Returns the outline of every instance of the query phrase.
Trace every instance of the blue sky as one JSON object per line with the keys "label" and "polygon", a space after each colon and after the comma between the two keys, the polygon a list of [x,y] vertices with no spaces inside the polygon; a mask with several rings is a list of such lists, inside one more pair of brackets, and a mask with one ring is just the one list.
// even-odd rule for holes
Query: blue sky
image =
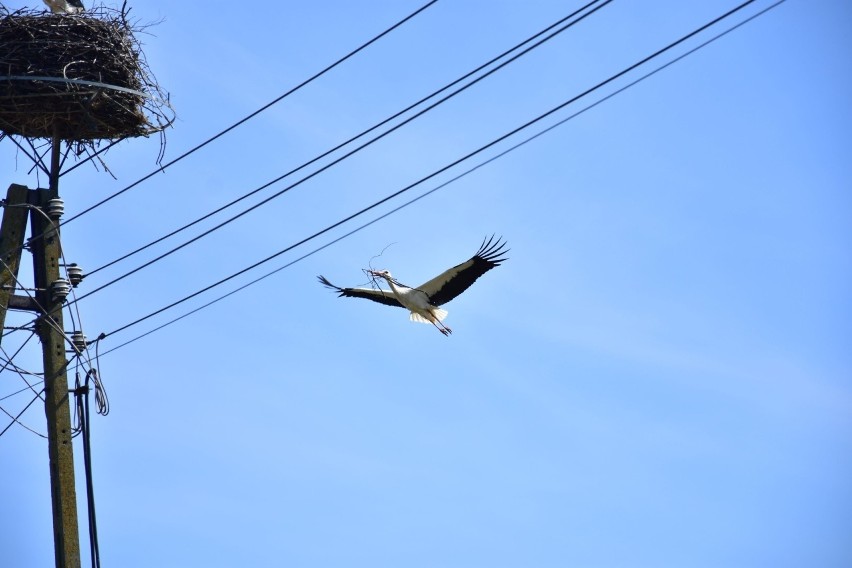
{"label": "blue sky", "polygon": [[[848,566],[852,560],[852,299],[852,212],[850,6],[846,2],[790,0],[674,65],[400,211],[185,319],[100,357],[112,412],[93,418],[92,442],[101,560],[111,566],[587,566],[591,567]],[[736,2],[615,1],[588,19],[403,128],[206,238],[79,303],[86,336],[110,332],[283,249],[441,168],[597,84],[735,6]],[[440,1],[393,33],[208,147],[62,228],[65,256],[90,271],[275,178],[416,101],[575,10],[581,3]],[[140,22],[162,21],[142,37],[149,65],[170,97],[178,119],[167,133],[167,161],[270,101],[421,6],[422,2],[204,3],[149,1],[132,7]],[[2,437],[0,549],[8,566],[51,566],[53,553],[46,442],[17,425]],[[339,299],[315,281],[319,273],[340,285],[364,285],[363,267],[389,268],[401,281],[416,284],[465,259],[492,233],[505,237],[511,258],[447,306],[452,338],[409,320],[403,311],[355,299]],[[104,352],[302,256],[558,122],[772,3],[759,0],[731,21],[374,211],[210,292],[103,340]],[[61,192],[71,216],[156,169],[157,137],[122,143],[103,158],[117,179],[86,165],[62,178]],[[226,218],[224,214],[84,281],[77,293],[88,292]],[[24,157],[3,140],[0,161],[7,182],[39,186]],[[41,355],[34,339],[15,360],[22,368],[39,369]],[[0,398],[25,387],[17,373],[2,373]],[[21,419],[43,433],[44,414],[37,403]],[[24,393],[0,401],[15,414],[31,399]],[[75,446],[78,482],[82,480],[82,447]],[[9,351],[25,338],[18,333],[3,340]],[[281,182],[246,205],[287,186]]]}

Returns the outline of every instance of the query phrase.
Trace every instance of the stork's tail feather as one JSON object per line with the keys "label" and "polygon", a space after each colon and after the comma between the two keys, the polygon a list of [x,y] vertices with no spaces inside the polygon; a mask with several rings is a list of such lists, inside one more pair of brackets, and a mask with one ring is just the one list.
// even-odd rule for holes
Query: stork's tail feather
{"label": "stork's tail feather", "polygon": [[[447,317],[448,313],[445,309],[433,309],[432,313],[437,321],[443,321]],[[432,322],[428,319],[414,312],[410,312],[410,321],[431,324]]]}
{"label": "stork's tail feather", "polygon": [[319,274],[318,279],[320,283],[327,287],[340,293],[341,297],[343,294],[343,289],[333,284],[323,276]]}

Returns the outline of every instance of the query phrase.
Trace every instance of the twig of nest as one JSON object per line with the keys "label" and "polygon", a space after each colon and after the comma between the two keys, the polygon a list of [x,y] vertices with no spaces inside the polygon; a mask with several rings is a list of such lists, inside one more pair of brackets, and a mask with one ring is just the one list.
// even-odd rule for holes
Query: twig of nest
{"label": "twig of nest", "polygon": [[164,130],[173,122],[174,116],[166,95],[156,83],[147,65],[139,42],[134,34],[143,30],[127,21],[127,11],[100,6],[76,15],[57,14],[25,9],[9,13],[0,5],[0,133],[28,138],[57,138],[95,148],[103,141],[150,135]]}

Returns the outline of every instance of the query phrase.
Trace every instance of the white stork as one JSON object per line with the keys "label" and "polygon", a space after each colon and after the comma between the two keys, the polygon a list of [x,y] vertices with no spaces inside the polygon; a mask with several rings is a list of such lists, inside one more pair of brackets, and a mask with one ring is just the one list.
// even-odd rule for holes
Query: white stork
{"label": "white stork", "polygon": [[396,280],[388,270],[375,271],[371,270],[365,271],[372,276],[384,279],[390,287],[390,291],[368,288],[341,288],[334,285],[321,274],[318,278],[323,285],[339,292],[339,297],[351,297],[364,298],[388,305],[410,309],[410,321],[433,324],[446,337],[453,331],[442,322],[449,312],[438,307],[450,301],[470,287],[484,273],[507,260],[503,255],[507,252],[506,243],[493,237],[485,239],[476,254],[468,260],[443,272],[434,278],[415,288],[409,287]]}
{"label": "white stork", "polygon": [[74,14],[83,12],[85,8],[80,0],[43,0],[53,14]]}

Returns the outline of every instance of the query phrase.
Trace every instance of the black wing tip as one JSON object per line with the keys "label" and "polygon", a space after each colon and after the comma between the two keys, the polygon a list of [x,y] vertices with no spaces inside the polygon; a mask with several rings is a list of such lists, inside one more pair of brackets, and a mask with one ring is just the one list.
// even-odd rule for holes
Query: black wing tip
{"label": "black wing tip", "polygon": [[343,289],[331,283],[327,278],[322,275],[318,275],[318,279],[320,283],[326,287],[335,291],[339,292],[339,296],[343,296],[345,292]]}
{"label": "black wing tip", "polygon": [[508,257],[503,256],[511,250],[506,248],[507,243],[502,236],[495,238],[495,233],[489,237],[485,237],[478,251],[474,256],[480,258],[493,266],[497,266],[508,259]]}

